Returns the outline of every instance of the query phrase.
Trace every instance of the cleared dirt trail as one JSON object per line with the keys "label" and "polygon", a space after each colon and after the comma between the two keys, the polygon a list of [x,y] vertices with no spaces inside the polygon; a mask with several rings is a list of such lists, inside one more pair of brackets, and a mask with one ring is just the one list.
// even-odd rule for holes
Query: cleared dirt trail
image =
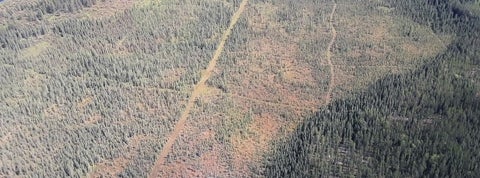
{"label": "cleared dirt trail", "polygon": [[329,22],[332,33],[332,37],[331,40],[328,45],[326,52],[326,58],[328,65],[330,69],[330,80],[328,90],[326,95],[325,96],[325,100],[326,104],[330,103],[331,99],[332,92],[335,85],[335,75],[334,66],[331,60],[332,54],[332,48],[335,42],[337,36],[337,32],[333,24],[335,11],[337,6],[337,5],[334,1],[334,5],[329,17]]}
{"label": "cleared dirt trail", "polygon": [[173,145],[180,134],[184,129],[187,120],[194,105],[195,100],[207,89],[206,85],[206,81],[210,78],[220,56],[225,46],[226,42],[238,20],[241,16],[246,7],[248,0],[243,0],[240,5],[238,9],[232,17],[230,23],[228,27],[224,32],[222,36],[215,52],[207,68],[202,73],[200,81],[196,84],[192,93],[189,99],[185,109],[181,115],[172,132],[168,138],[166,143],[163,147],[160,153],[157,157],[157,160],[152,168],[150,172],[149,177],[154,178],[159,177],[160,170],[165,161],[168,154],[171,150]]}

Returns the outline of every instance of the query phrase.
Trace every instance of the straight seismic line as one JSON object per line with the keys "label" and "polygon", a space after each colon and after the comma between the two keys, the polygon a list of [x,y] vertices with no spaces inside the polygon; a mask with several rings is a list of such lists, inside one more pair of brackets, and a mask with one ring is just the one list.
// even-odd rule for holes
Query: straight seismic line
{"label": "straight seismic line", "polygon": [[192,93],[189,99],[185,109],[181,115],[172,132],[167,139],[166,143],[163,147],[160,153],[157,157],[157,160],[151,170],[148,177],[155,178],[160,176],[159,174],[167,156],[180,134],[184,129],[186,122],[194,105],[195,100],[199,97],[206,88],[206,81],[210,78],[220,56],[224,49],[227,40],[231,34],[234,27],[241,16],[246,7],[248,0],[243,0],[240,5],[238,9],[232,17],[230,23],[228,27],[224,32],[222,36],[215,52],[207,68],[202,73],[200,81],[196,84]]}

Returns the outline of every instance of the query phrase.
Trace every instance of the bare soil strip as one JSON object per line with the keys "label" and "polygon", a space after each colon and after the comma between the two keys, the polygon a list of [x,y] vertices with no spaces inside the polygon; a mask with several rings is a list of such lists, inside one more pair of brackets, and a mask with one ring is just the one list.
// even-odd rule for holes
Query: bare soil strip
{"label": "bare soil strip", "polygon": [[334,19],[333,16],[334,16],[337,5],[335,2],[334,5],[329,17],[329,23],[331,28],[332,34],[332,38],[329,44],[328,45],[326,52],[326,59],[328,63],[328,65],[330,69],[330,81],[327,93],[325,96],[325,101],[327,104],[330,103],[331,99],[332,92],[335,85],[335,77],[334,66],[331,60],[332,54],[332,47],[335,42],[337,35],[336,29],[335,28],[333,24]]}
{"label": "bare soil strip", "polygon": [[230,23],[228,27],[224,32],[222,36],[215,52],[206,70],[202,72],[202,75],[200,80],[196,85],[189,99],[185,109],[170,135],[167,139],[166,143],[163,147],[160,153],[157,157],[157,160],[151,170],[149,176],[152,178],[159,177],[160,170],[165,161],[168,154],[171,150],[173,145],[180,134],[184,129],[186,121],[189,116],[191,111],[194,106],[195,101],[206,89],[206,81],[210,78],[220,56],[225,46],[226,42],[232,31],[234,27],[244,10],[249,0],[243,0],[240,5],[238,9],[232,17]]}

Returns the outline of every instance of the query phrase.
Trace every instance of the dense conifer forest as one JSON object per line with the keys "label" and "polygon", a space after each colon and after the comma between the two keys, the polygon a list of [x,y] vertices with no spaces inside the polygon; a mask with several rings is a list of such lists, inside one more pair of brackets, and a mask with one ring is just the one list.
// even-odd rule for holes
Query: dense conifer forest
{"label": "dense conifer forest", "polygon": [[153,0],[0,0],[0,177],[478,177],[480,168],[480,1],[474,0]]}

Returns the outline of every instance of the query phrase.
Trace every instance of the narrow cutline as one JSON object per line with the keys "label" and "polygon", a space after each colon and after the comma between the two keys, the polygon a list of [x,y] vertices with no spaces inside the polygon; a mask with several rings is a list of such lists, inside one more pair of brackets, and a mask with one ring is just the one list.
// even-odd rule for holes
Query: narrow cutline
{"label": "narrow cutline", "polygon": [[226,42],[228,38],[231,34],[234,27],[244,10],[249,0],[243,0],[240,5],[238,9],[232,17],[230,23],[228,27],[224,32],[222,36],[215,52],[212,58],[209,63],[208,67],[202,73],[201,79],[195,86],[189,99],[185,109],[181,115],[172,132],[168,138],[166,143],[163,147],[160,153],[157,158],[157,160],[151,170],[149,176],[153,178],[158,177],[159,169],[164,164],[165,160],[172,148],[175,142],[181,133],[184,129],[186,121],[190,114],[191,110],[194,106],[195,101],[205,88],[206,86],[206,82],[210,77],[222,52],[225,46]]}

